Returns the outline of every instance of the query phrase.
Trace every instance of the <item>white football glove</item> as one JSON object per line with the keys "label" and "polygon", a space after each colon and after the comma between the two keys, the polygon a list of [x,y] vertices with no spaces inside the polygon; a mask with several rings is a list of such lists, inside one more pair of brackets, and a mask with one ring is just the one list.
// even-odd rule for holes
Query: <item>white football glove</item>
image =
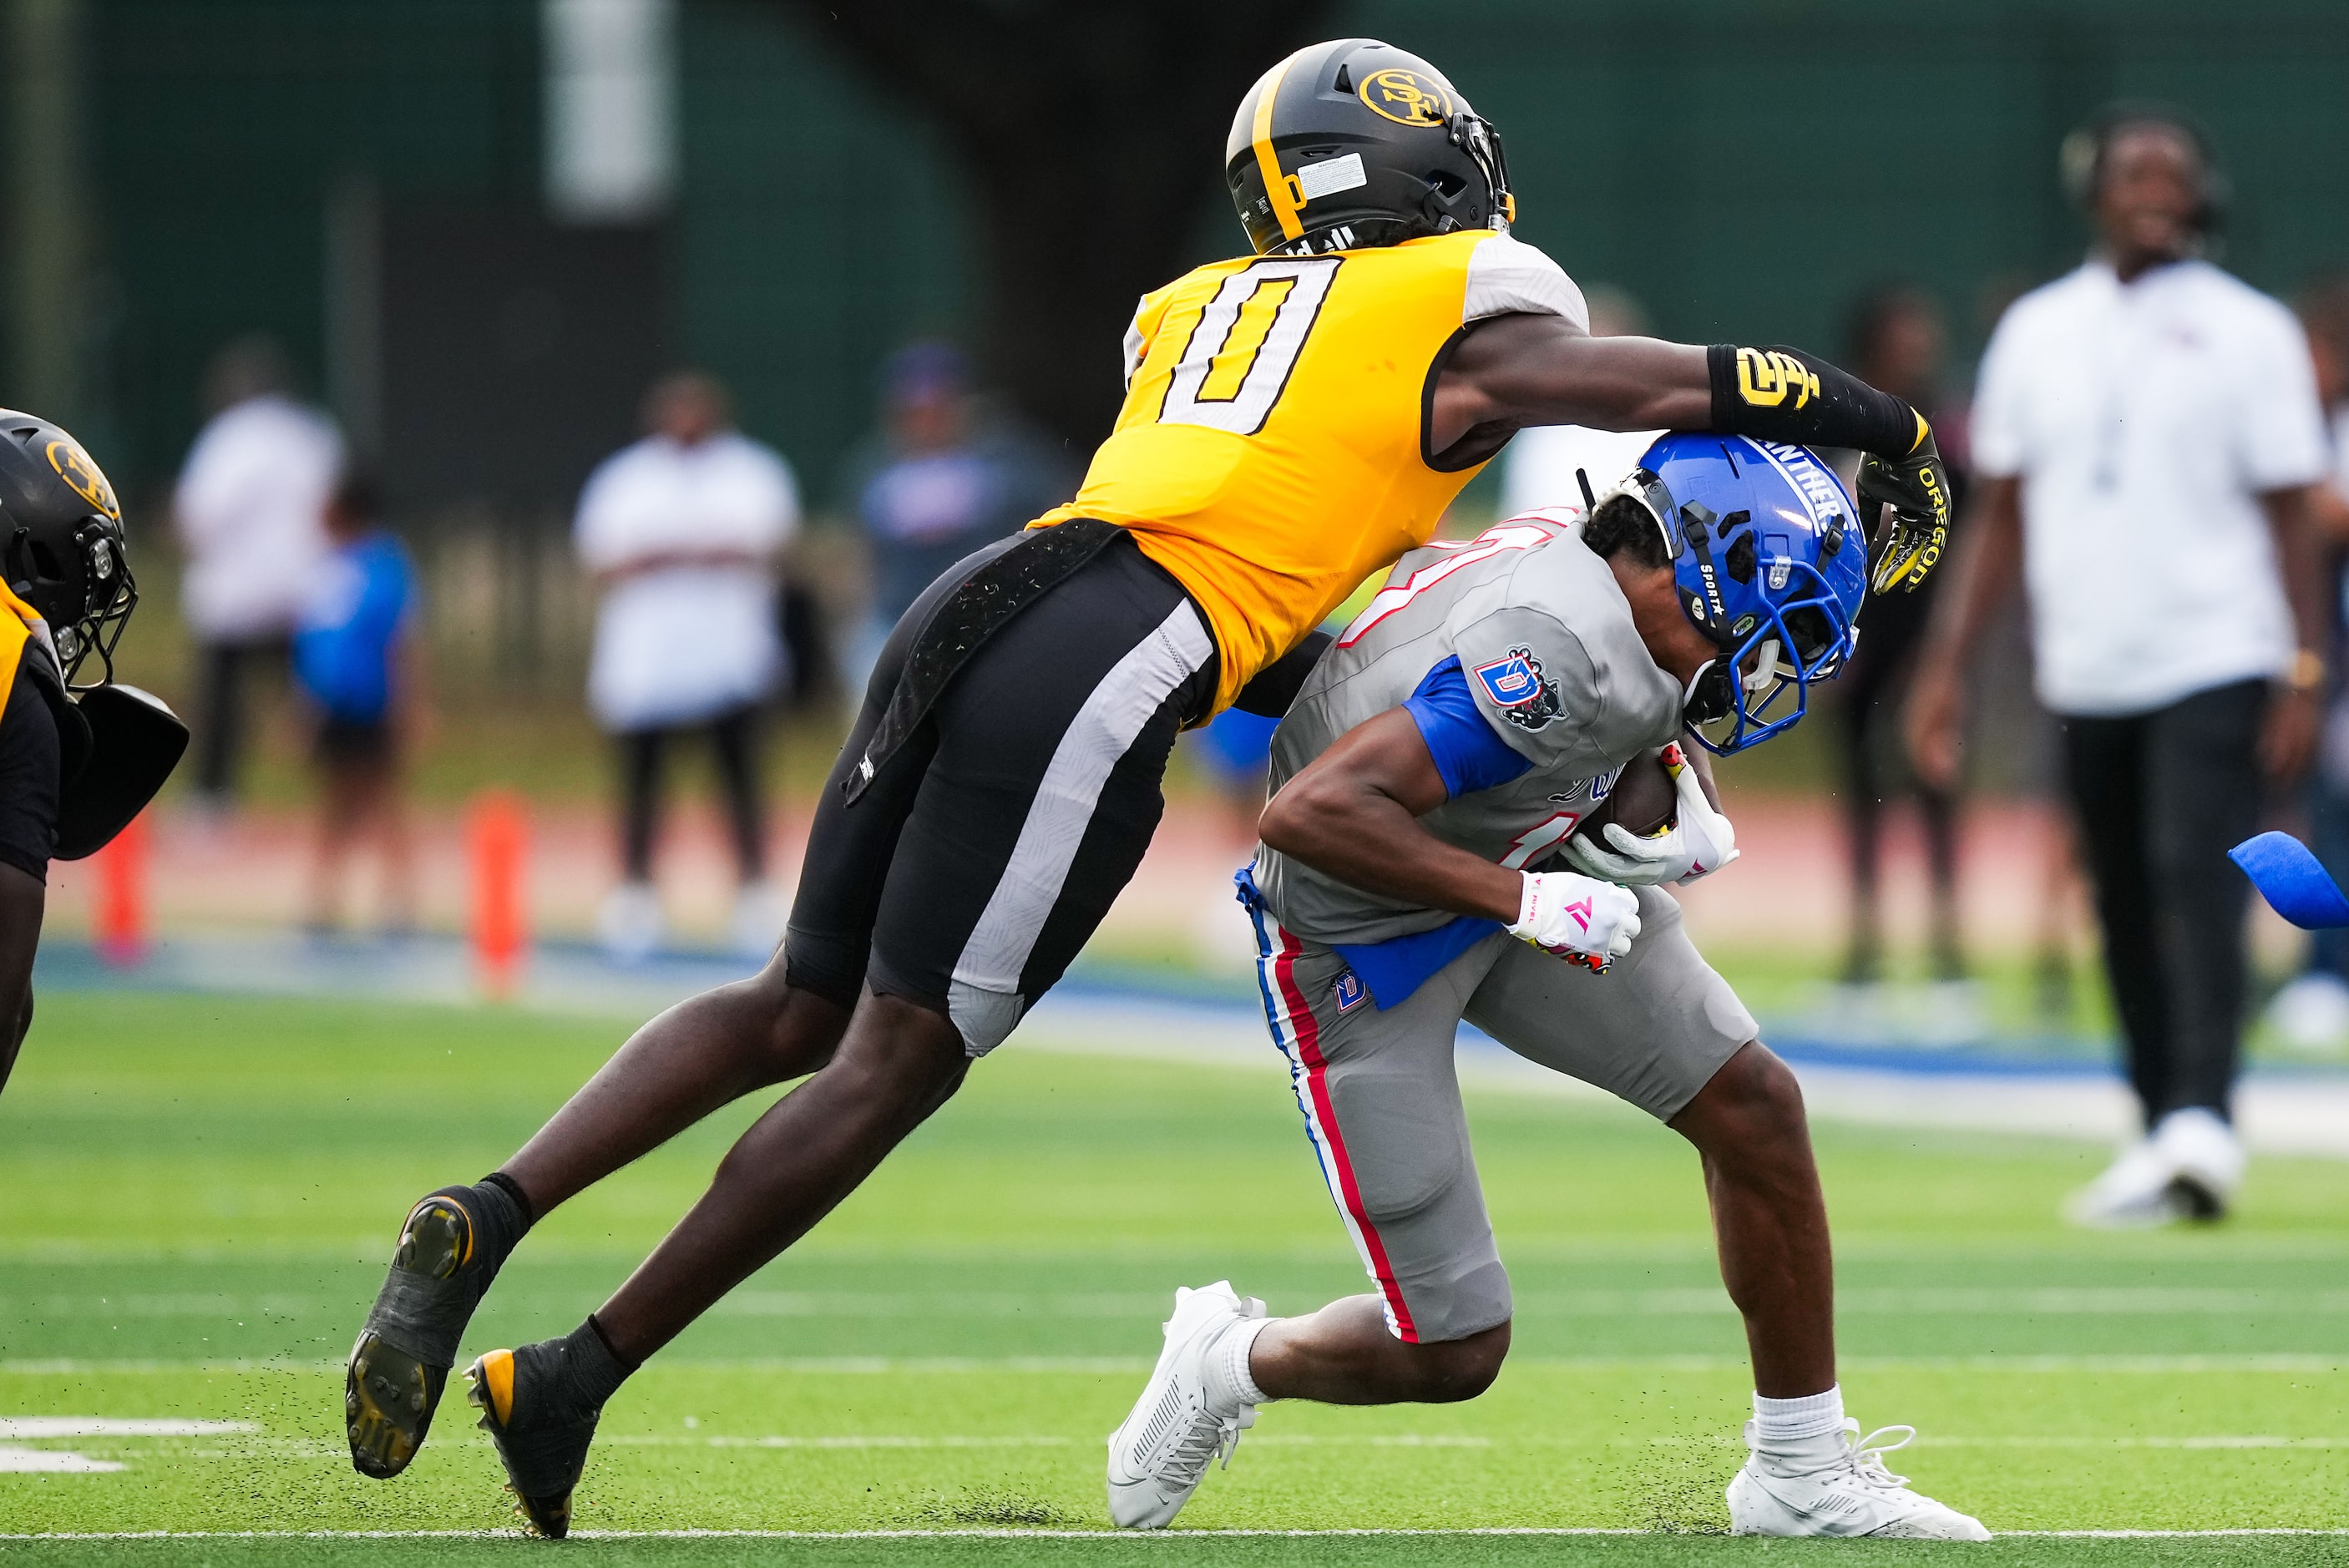
{"label": "white football glove", "polygon": [[1603,974],[1614,959],[1627,954],[1640,930],[1637,896],[1626,888],[1573,872],[1524,873],[1519,917],[1508,934],[1552,954]]}
{"label": "white football glove", "polygon": [[1673,825],[1650,837],[1639,837],[1619,823],[1605,823],[1599,835],[1580,834],[1568,840],[1565,855],[1588,874],[1627,886],[1692,882],[1718,870],[1738,858],[1733,828],[1726,815],[1714,809],[1704,792],[1698,773],[1676,744],[1664,747],[1661,759],[1674,781],[1678,799]]}

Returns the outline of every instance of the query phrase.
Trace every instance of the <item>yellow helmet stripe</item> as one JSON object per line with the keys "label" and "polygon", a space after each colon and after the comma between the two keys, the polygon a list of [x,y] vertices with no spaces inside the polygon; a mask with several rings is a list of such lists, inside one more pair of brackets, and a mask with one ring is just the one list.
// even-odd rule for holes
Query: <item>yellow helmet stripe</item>
{"label": "yellow helmet stripe", "polygon": [[1270,141],[1274,107],[1288,69],[1312,46],[1288,56],[1269,76],[1257,104],[1253,119],[1252,145],[1270,206],[1286,239],[1298,240],[1303,232],[1299,211],[1300,203],[1280,169]]}

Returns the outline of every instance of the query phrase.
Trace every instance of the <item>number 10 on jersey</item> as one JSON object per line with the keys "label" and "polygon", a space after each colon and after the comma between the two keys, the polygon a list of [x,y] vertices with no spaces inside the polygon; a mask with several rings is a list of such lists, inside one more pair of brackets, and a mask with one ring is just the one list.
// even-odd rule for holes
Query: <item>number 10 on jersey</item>
{"label": "number 10 on jersey", "polygon": [[1227,277],[1200,316],[1174,370],[1159,417],[1160,423],[1195,424],[1245,436],[1260,429],[1287,385],[1342,257],[1267,259]]}

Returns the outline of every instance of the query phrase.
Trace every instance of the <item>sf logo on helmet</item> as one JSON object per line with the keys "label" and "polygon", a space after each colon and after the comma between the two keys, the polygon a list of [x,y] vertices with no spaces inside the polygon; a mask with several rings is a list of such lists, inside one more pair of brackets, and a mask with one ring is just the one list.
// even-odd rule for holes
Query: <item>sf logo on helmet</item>
{"label": "sf logo on helmet", "polygon": [[46,444],[46,456],[59,478],[79,497],[110,519],[119,521],[119,506],[109,485],[91,459],[68,439],[52,439]]}
{"label": "sf logo on helmet", "polygon": [[1439,85],[1407,69],[1391,68],[1366,77],[1357,92],[1362,102],[1376,113],[1398,123],[1414,126],[1436,126],[1447,123],[1451,110],[1448,98]]}

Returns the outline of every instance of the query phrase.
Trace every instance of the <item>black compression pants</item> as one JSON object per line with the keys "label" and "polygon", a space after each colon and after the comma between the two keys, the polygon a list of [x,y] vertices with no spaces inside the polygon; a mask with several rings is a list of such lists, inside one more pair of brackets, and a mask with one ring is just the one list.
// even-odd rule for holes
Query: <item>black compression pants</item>
{"label": "black compression pants", "polygon": [[905,614],[885,650],[815,815],[786,942],[790,983],[851,1007],[865,986],[946,1013],[975,1057],[994,1047],[1066,969],[1137,868],[1164,811],[1161,780],[1179,727],[1207,711],[1216,686],[1217,657],[1204,617],[1179,583],[1123,535],[1020,611],[968,655],[929,710],[851,803],[842,789],[864,756],[920,632],[936,608],[968,577],[1018,542],[999,542],[948,570]]}
{"label": "black compression pants", "polygon": [[2243,926],[2250,885],[2225,855],[2257,826],[2263,791],[2257,748],[2268,696],[2266,682],[2249,681],[2205,691],[2151,713],[2118,717],[2066,717],[2064,722],[2066,771],[2102,931],[2106,974],[2129,1053],[2130,1077],[2148,1129],[2173,1109],[2205,1108],[2227,1117],[2242,1032],[2248,967]]}

